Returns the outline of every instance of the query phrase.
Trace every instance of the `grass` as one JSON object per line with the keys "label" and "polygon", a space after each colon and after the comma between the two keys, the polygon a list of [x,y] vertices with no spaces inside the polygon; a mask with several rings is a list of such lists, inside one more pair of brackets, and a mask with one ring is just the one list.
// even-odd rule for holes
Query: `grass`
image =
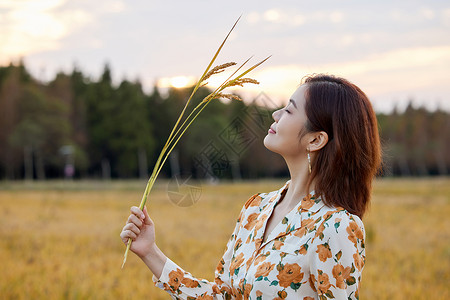
{"label": "grass", "polygon": [[[120,231],[129,213],[129,207],[142,197],[142,190],[146,183],[139,181],[87,182],[61,182],[28,183],[0,182],[0,264],[2,272],[0,283],[0,299],[133,299],[142,297],[148,299],[167,299],[168,295],[153,286],[150,273],[139,259],[131,254],[124,269],[120,269],[124,247],[119,237]],[[364,219],[367,237],[367,259],[363,277],[361,299],[446,299],[450,297],[448,286],[450,278],[450,178],[434,179],[385,179],[376,181],[372,208]],[[201,198],[194,206],[183,208],[175,206],[167,197],[167,182],[158,181],[150,195],[148,207],[156,224],[158,245],[173,260],[198,277],[213,280],[215,266],[222,254],[239,212],[246,199],[256,192],[278,189],[285,182],[279,180],[212,185],[203,184]]]}

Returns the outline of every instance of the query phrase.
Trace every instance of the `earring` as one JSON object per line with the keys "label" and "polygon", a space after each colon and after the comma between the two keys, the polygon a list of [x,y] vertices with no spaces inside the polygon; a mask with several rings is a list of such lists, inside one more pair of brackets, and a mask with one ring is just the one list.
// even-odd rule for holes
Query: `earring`
{"label": "earring", "polygon": [[308,147],[307,149],[307,153],[308,165],[309,172],[311,175],[312,170],[311,166],[310,151]]}

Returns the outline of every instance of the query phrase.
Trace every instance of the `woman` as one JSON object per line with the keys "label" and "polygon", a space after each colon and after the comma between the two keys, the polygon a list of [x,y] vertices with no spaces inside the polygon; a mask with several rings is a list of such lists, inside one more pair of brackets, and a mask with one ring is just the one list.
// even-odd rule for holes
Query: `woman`
{"label": "woman", "polygon": [[153,280],[157,286],[167,291],[176,299],[349,299],[358,299],[361,276],[365,258],[364,229],[361,219],[369,203],[372,180],[379,168],[381,157],[376,118],[368,98],[358,87],[344,79],[326,75],[315,75],[307,78],[291,97],[287,106],[273,113],[273,122],[264,141],[264,146],[284,157],[292,178],[278,191],[253,195],[244,205],[224,255],[216,269],[214,282],[197,279],[170,260],[156,247],[154,225],[145,208],[143,212],[136,207],[131,208],[131,214],[120,235],[125,244],[130,237],[133,241],[131,250],[139,256],[154,274]]}

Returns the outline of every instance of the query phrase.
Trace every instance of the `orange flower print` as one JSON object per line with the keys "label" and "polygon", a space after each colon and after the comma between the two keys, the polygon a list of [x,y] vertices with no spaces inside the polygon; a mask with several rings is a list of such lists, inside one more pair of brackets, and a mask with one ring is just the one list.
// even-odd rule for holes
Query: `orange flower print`
{"label": "orange flower print", "polygon": [[323,232],[325,229],[324,222],[322,222],[316,231],[315,236],[315,237],[319,237],[322,240],[324,236]]}
{"label": "orange flower print", "polygon": [[301,272],[301,268],[298,264],[294,263],[292,264],[285,264],[283,268],[279,271],[279,273],[277,277],[279,281],[279,285],[286,288],[287,287],[291,285],[291,283],[299,283],[303,278],[304,274],[305,273]]}
{"label": "orange flower print", "polygon": [[236,251],[240,246],[241,248],[242,242],[242,241],[240,237],[235,243],[234,251],[235,250]]}
{"label": "orange flower print", "polygon": [[316,252],[318,254],[320,261],[324,262],[329,258],[333,257],[332,256],[329,246],[326,242],[325,244],[318,245]]}
{"label": "orange flower print", "polygon": [[281,246],[285,245],[283,244],[285,243],[279,240],[275,240],[277,241],[274,241],[274,245],[273,245],[272,249],[276,250],[280,250]]}
{"label": "orange flower print", "polygon": [[223,258],[222,258],[218,264],[216,268],[216,272],[220,273],[218,274],[223,274],[224,272],[224,266],[225,262]]}
{"label": "orange flower print", "polygon": [[274,300],[279,300],[286,299],[287,295],[287,292],[284,290],[280,291],[277,292],[278,297],[274,298]]}
{"label": "orange flower print", "polygon": [[252,285],[250,284],[245,284],[243,287],[244,299],[249,299],[250,293],[252,289]]}
{"label": "orange flower print", "polygon": [[221,285],[220,292],[220,293],[225,294],[232,295],[233,293],[232,294],[232,289],[229,287],[225,285],[223,285],[222,287]]}
{"label": "orange flower print", "polygon": [[267,255],[263,254],[259,255],[255,260],[255,263],[253,264],[257,265],[262,262],[266,259]]}
{"label": "orange flower print", "polygon": [[255,245],[257,249],[260,247],[263,241],[262,238],[257,238],[259,239],[255,239]]}
{"label": "orange flower print", "polygon": [[240,280],[238,285],[241,292],[243,292],[244,286],[244,279],[243,278],[241,279]]}
{"label": "orange flower print", "polygon": [[[243,211],[241,211],[238,217],[238,218],[237,222],[241,223],[242,221]],[[242,224],[241,225],[242,227]]]}
{"label": "orange flower print", "polygon": [[323,215],[323,220],[325,221],[329,219],[331,215],[335,213],[337,211],[335,210],[333,211],[329,211]]}
{"label": "orange flower print", "polygon": [[203,300],[213,300],[214,298],[212,296],[208,295],[205,293],[201,295],[196,298],[198,300],[198,299]]}
{"label": "orange flower print", "polygon": [[301,227],[293,234],[296,236],[301,238],[302,237],[309,231],[313,228],[315,223],[314,219],[310,218],[301,221]]}
{"label": "orange flower print", "polygon": [[301,246],[299,250],[299,254],[304,255],[306,255],[308,246],[309,245],[305,244]]}
{"label": "orange flower print", "polygon": [[250,204],[249,207],[255,207],[260,205],[262,199],[259,195],[257,196],[256,196]]}
{"label": "orange flower print", "polygon": [[351,268],[349,267],[345,267],[345,268],[340,264],[338,264],[333,267],[332,272],[333,277],[336,279],[336,287],[343,289],[346,288],[345,280],[347,280],[350,276]]}
{"label": "orange flower print", "polygon": [[215,280],[214,280],[217,285],[221,285],[225,282],[218,277],[215,277]]}
{"label": "orange flower print", "polygon": [[199,286],[199,282],[198,281],[187,278],[183,278],[181,282],[184,285],[189,288],[195,288]]}
{"label": "orange flower print", "polygon": [[175,270],[177,271],[171,271],[169,274],[169,279],[168,283],[173,289],[175,291],[178,289],[181,284],[181,281],[184,277],[184,272],[180,269]]}
{"label": "orange flower print", "polygon": [[232,290],[232,294],[236,300],[240,300],[242,299],[242,295],[239,290],[233,287]]}
{"label": "orange flower print", "polygon": [[168,284],[167,283],[163,283],[163,287],[165,291],[171,292],[172,291]]}
{"label": "orange flower print", "polygon": [[314,228],[315,220],[311,218],[303,220],[302,219],[301,225],[302,227],[306,227],[308,230],[312,230],[310,229]]}
{"label": "orange flower print", "polygon": [[315,202],[312,198],[311,194],[308,195],[302,199],[300,208],[307,210],[312,207],[315,203]]}
{"label": "orange flower print", "polygon": [[311,273],[309,278],[309,282],[310,286],[314,292],[318,291],[316,289],[316,279],[314,275],[314,274]]}
{"label": "orange flower print", "polygon": [[300,238],[304,236],[305,235],[307,231],[306,227],[302,227],[304,226],[301,227],[294,232],[294,236],[296,236]]}
{"label": "orange flower print", "polygon": [[[259,206],[260,201],[261,203],[261,197],[257,194],[254,195],[248,199],[244,205],[244,206],[246,209],[251,206]],[[253,202],[257,202],[258,204],[253,204]]]}
{"label": "orange flower print", "polygon": [[318,286],[317,291],[318,289],[318,294],[321,295],[326,294],[331,286],[330,281],[329,283],[329,278],[328,274],[324,273],[320,270],[318,270]]}
{"label": "orange flower print", "polygon": [[263,215],[262,215],[256,223],[255,226],[255,231],[257,231],[263,227],[264,223],[268,216],[265,214]]}
{"label": "orange flower print", "polygon": [[258,215],[257,213],[253,213],[248,216],[246,225],[244,227],[245,229],[250,230],[255,226]]}
{"label": "orange flower print", "polygon": [[357,239],[363,240],[363,233],[361,229],[357,224],[357,223],[353,221],[352,220],[346,230],[348,234],[348,239],[354,243],[356,247],[357,241]]}
{"label": "orange flower print", "polygon": [[363,269],[364,265],[364,259],[357,253],[353,254],[353,255],[355,266],[360,272]]}
{"label": "orange flower print", "polygon": [[303,300],[314,300],[314,298],[310,297],[304,297]]}
{"label": "orange flower print", "polygon": [[233,274],[234,274],[235,270],[243,263],[244,259],[244,254],[241,252],[239,255],[233,258],[231,263],[230,266],[230,273]]}
{"label": "orange flower print", "polygon": [[263,277],[267,277],[272,270],[274,269],[275,265],[276,264],[272,264],[269,262],[265,262],[258,266],[257,270],[254,276],[257,278],[261,276]]}

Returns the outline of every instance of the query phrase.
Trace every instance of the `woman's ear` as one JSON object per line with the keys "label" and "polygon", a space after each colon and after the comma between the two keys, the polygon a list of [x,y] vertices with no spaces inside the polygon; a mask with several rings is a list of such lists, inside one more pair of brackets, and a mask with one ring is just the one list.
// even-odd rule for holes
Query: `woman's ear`
{"label": "woman's ear", "polygon": [[309,151],[313,152],[322,149],[328,142],[328,135],[326,132],[322,131],[318,131],[318,132],[311,133],[312,136],[311,137],[308,148],[309,148]]}

